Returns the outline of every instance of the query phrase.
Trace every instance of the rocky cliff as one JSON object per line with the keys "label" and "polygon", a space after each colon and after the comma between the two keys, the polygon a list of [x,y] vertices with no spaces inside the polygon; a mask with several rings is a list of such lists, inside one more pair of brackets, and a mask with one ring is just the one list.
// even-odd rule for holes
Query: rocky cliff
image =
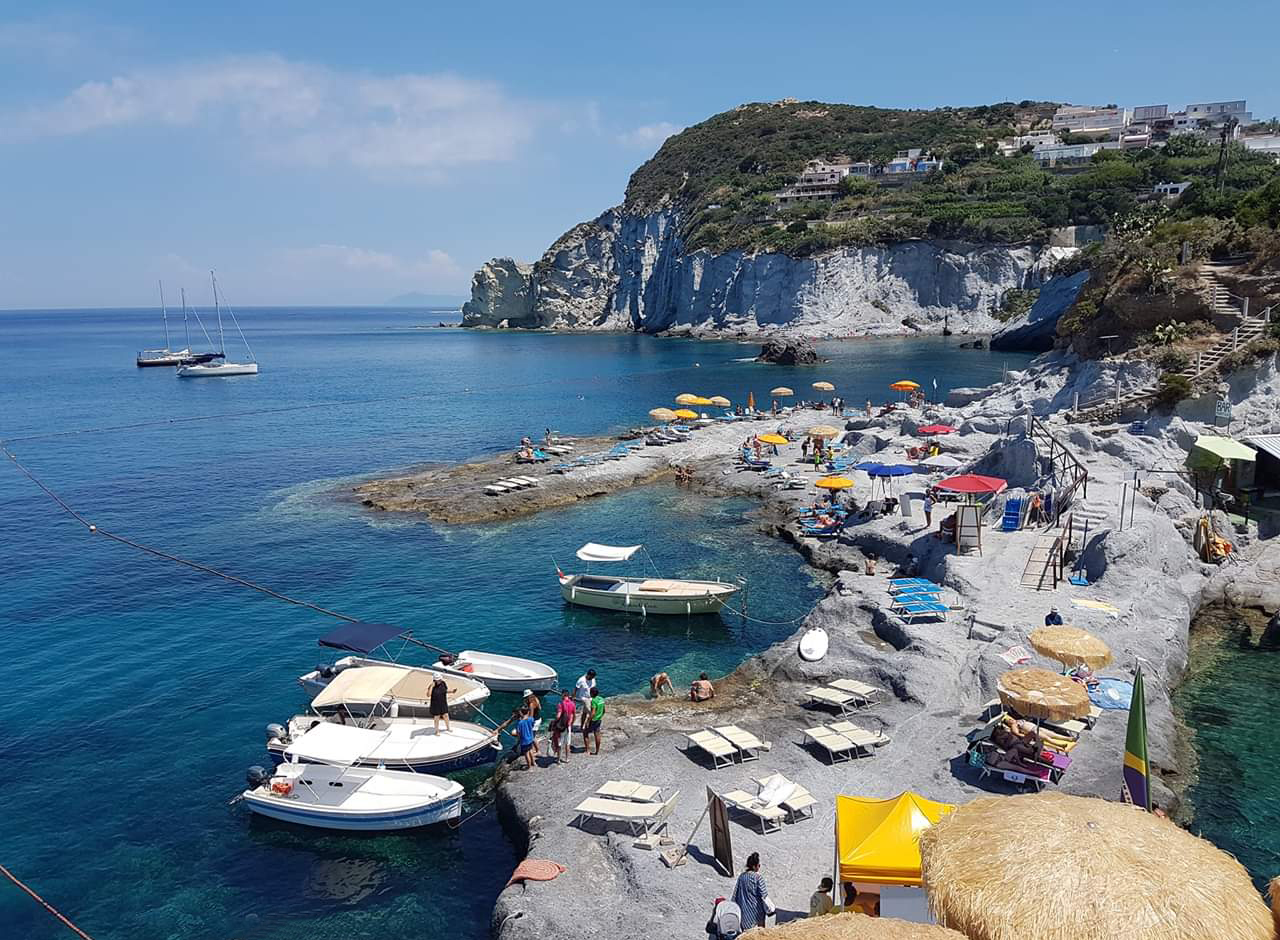
{"label": "rocky cliff", "polygon": [[990,332],[999,325],[990,315],[1006,289],[1039,286],[1050,263],[1075,249],[1028,246],[983,245],[948,241],[908,241],[882,247],[843,247],[802,259],[774,253],[686,251],[679,233],[679,218],[675,209],[635,215],[615,208],[568,231],[532,266],[507,259],[489,261],[474,275],[471,300],[463,306],[464,326],[707,334],[759,334],[785,330],[810,335],[879,335],[942,331],[945,322],[955,333]]}

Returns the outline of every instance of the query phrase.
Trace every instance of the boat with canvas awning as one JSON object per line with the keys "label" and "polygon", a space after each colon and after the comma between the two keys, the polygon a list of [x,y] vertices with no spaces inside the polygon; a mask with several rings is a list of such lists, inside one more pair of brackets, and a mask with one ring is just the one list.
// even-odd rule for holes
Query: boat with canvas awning
{"label": "boat with canvas awning", "polygon": [[[591,574],[567,574],[557,568],[562,595],[565,601],[571,604],[615,611],[639,613],[645,616],[652,614],[673,615],[709,614],[718,612],[728,600],[740,590],[739,585],[717,580],[694,580],[651,577],[625,577]],[[596,543],[587,543],[575,553],[579,560],[590,563],[621,563],[631,560],[643,546],[612,546]]]}
{"label": "boat with canvas awning", "polygon": [[[330,684],[352,672],[375,668],[400,670],[405,676],[392,687],[389,698],[398,706],[398,714],[407,717],[429,717],[428,700],[434,670],[400,663],[396,659],[408,644],[425,645],[414,639],[410,631],[396,625],[361,622],[346,624],[319,639],[318,644],[325,648],[348,651],[355,654],[339,658],[332,664],[321,664],[314,670],[299,677],[298,682],[313,699],[312,708],[330,712],[335,706],[317,705],[315,700]],[[445,680],[448,686],[448,702],[451,708],[478,707],[489,697],[490,691],[483,683],[465,675],[446,673]],[[368,655],[381,651],[388,659],[372,658]],[[401,641],[394,655],[390,648],[397,641]],[[356,681],[356,676],[343,679],[343,684]]]}
{"label": "boat with canvas awning", "polygon": [[432,775],[366,767],[345,767],[325,764],[285,762],[269,772],[260,767],[250,767],[246,778],[248,787],[240,796],[251,812],[281,821],[316,828],[354,831],[386,831],[415,828],[461,818],[464,789],[458,782]]}

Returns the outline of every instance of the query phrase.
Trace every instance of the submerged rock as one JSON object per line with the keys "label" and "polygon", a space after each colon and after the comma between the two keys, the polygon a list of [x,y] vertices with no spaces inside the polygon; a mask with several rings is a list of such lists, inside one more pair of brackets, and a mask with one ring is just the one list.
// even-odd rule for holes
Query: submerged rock
{"label": "submerged rock", "polygon": [[764,343],[756,361],[760,362],[787,365],[812,364],[821,361],[811,342],[802,338],[771,339]]}

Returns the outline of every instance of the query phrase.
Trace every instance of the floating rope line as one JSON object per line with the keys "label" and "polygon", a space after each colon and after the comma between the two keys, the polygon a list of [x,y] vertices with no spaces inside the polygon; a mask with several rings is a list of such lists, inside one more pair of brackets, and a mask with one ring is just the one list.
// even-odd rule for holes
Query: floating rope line
{"label": "floating rope line", "polygon": [[16,877],[7,867],[0,865],[0,872],[13,883],[43,907],[55,918],[65,926],[84,940],[93,940],[88,934],[77,926],[32,889]]}

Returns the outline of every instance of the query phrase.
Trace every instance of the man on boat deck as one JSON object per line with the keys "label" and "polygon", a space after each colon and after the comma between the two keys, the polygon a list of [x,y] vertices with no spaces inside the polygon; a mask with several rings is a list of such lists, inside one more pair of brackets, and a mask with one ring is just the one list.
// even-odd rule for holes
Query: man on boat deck
{"label": "man on boat deck", "polygon": [[430,689],[429,708],[429,713],[433,720],[434,733],[438,734],[440,719],[443,717],[446,731],[451,731],[448,701],[448,686],[442,675],[437,672],[432,672],[433,681]]}
{"label": "man on boat deck", "polygon": [[585,739],[590,718],[591,689],[595,685],[596,673],[595,669],[590,669],[576,681],[574,695],[578,705],[578,710],[581,714],[580,728],[584,737],[584,749],[586,745]]}

